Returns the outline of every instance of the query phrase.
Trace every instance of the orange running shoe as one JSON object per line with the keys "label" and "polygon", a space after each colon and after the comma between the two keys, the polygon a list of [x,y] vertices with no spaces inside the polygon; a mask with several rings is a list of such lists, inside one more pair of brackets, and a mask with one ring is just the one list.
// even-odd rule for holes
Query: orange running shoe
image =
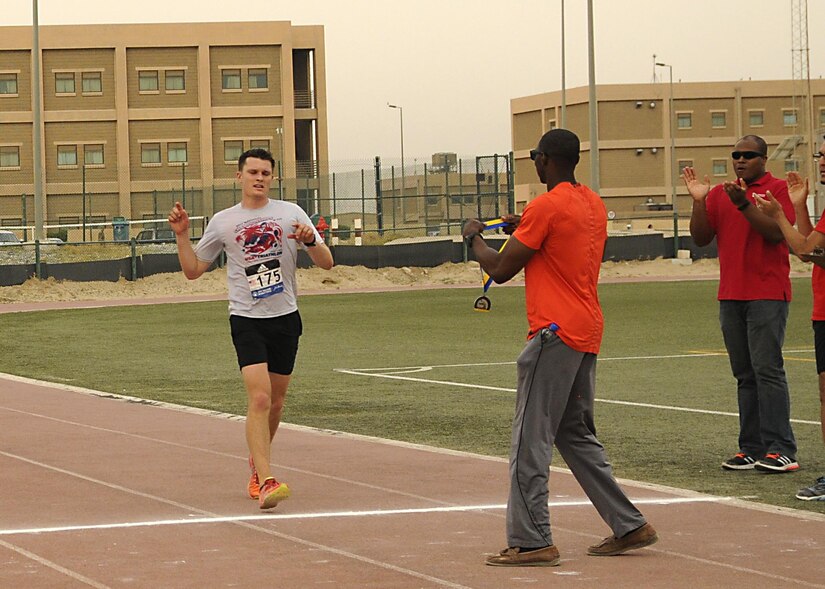
{"label": "orange running shoe", "polygon": [[271,477],[266,479],[260,487],[260,495],[259,497],[260,509],[268,509],[276,507],[280,501],[287,499],[290,495],[290,491],[288,487],[285,483],[280,483]]}
{"label": "orange running shoe", "polygon": [[252,458],[250,454],[249,459],[249,466],[251,471],[250,478],[248,484],[248,494],[251,499],[258,499],[260,495],[260,484],[257,472]]}

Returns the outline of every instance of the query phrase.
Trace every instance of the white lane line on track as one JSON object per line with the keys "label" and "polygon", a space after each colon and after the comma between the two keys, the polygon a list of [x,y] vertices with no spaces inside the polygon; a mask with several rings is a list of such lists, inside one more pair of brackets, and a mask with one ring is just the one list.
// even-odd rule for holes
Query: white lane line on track
{"label": "white lane line on track", "polygon": [[[262,522],[271,521],[346,518],[442,513],[458,513],[506,510],[506,504],[488,504],[461,506],[389,509],[330,512],[226,516],[170,519],[102,524],[72,525],[52,527],[12,529],[0,530],[0,536],[42,534],[62,532],[181,525],[227,523],[243,521],[257,521]],[[635,505],[667,505],[691,503],[718,503],[755,497],[709,497],[649,498],[630,498]],[[590,506],[591,502],[585,498],[580,500],[550,501],[547,505],[552,508]]]}
{"label": "white lane line on track", "polygon": [[[442,587],[447,587],[451,589],[470,589],[464,586],[419,572],[367,557],[341,549],[311,541],[267,528],[262,527],[243,520],[233,520],[225,522],[276,537],[308,547],[354,560],[405,575],[428,581]],[[46,469],[89,482],[171,506],[190,512],[196,513],[209,518],[222,518],[219,514],[164,498],[100,480],[77,473],[0,451],[0,455],[20,460]]]}
{"label": "white lane line on track", "polygon": [[[396,374],[384,374],[372,372],[362,372],[358,369],[354,370],[337,368],[334,371],[350,375],[416,382],[427,384],[438,384],[448,386],[486,390],[501,392],[516,393],[516,389],[512,388],[459,382],[401,376]],[[676,406],[606,399],[596,397],[596,402],[626,406],[711,415],[720,416],[739,417],[738,413]],[[820,425],[819,421],[791,419],[792,423],[811,425]]]}
{"label": "white lane line on track", "polygon": [[99,583],[82,575],[57,564],[34,553],[9,543],[0,540],[0,546],[16,553],[37,563],[69,577],[74,580],[96,589],[110,589],[109,586]]}

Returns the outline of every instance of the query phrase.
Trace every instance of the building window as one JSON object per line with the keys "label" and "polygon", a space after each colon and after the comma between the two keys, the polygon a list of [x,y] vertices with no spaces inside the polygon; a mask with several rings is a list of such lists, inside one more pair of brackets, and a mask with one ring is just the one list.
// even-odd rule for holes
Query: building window
{"label": "building window", "polygon": [[155,70],[139,71],[139,92],[157,92],[159,88],[158,81],[158,71]]}
{"label": "building window", "polygon": [[226,69],[222,71],[222,90],[241,90],[241,73],[239,69]]}
{"label": "building window", "polygon": [[692,129],[692,113],[686,113],[676,113],[677,121],[677,129]]}
{"label": "building window", "polygon": [[227,141],[224,141],[224,163],[237,163],[239,158],[243,152],[243,141],[239,140],[231,140]]}
{"label": "building window", "polygon": [[825,127],[825,109],[820,109],[819,112],[819,120],[820,126],[821,126]]}
{"label": "building window", "polygon": [[270,149],[270,143],[269,139],[254,139],[250,141],[250,149],[256,148],[260,148],[269,151]]}
{"label": "building window", "polygon": [[81,74],[82,78],[82,94],[97,94],[102,93],[102,79],[101,72],[84,72]]}
{"label": "building window", "polygon": [[77,154],[77,145],[61,145],[57,147],[58,167],[76,167],[78,163]]}
{"label": "building window", "polygon": [[84,146],[84,164],[87,166],[104,166],[104,146],[101,144],[88,144]]}
{"label": "building window", "polygon": [[17,73],[0,73],[0,95],[11,95],[16,96],[18,93],[18,88]]}
{"label": "building window", "polygon": [[796,109],[782,109],[783,121],[783,125],[787,127],[794,127],[798,125],[797,117],[797,113]]}
{"label": "building window", "polygon": [[793,158],[784,160],[784,169],[785,173],[790,172],[798,172],[800,168],[800,163],[798,159]]}
{"label": "building window", "polygon": [[167,161],[170,163],[185,163],[188,161],[187,156],[187,144],[184,142],[170,142],[167,146]]}
{"label": "building window", "polygon": [[693,167],[693,160],[678,160],[678,168],[680,177],[683,173],[685,167]]}
{"label": "building window", "polygon": [[548,122],[547,128],[548,130],[552,130],[557,128],[557,123],[556,119],[549,119]]}
{"label": "building window", "polygon": [[714,159],[712,163],[712,171],[714,176],[727,176],[727,160],[721,159]]}
{"label": "building window", "polygon": [[265,68],[248,69],[248,86],[250,90],[263,90],[268,88],[267,71]]}
{"label": "building window", "polygon": [[749,125],[752,127],[760,127],[764,126],[764,110],[756,110],[754,111],[749,111]]}
{"label": "building window", "polygon": [[726,111],[712,111],[711,114],[711,126],[714,128],[726,128]]}
{"label": "building window", "polygon": [[161,164],[161,149],[159,143],[143,143],[141,146],[141,163],[145,165]]}
{"label": "building window", "polygon": [[179,92],[185,91],[185,74],[184,70],[167,70],[165,73],[165,87],[166,91]]}
{"label": "building window", "polygon": [[5,168],[20,168],[20,150],[19,146],[2,146],[0,149],[0,169]]}
{"label": "building window", "polygon": [[67,73],[55,73],[55,90],[56,94],[76,94],[75,83],[75,75],[72,71]]}

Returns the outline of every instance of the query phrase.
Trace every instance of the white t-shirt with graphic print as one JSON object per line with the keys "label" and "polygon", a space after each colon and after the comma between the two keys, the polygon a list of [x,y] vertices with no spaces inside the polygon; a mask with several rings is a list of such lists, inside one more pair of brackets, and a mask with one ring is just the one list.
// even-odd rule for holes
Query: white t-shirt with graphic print
{"label": "white t-shirt with graphic print", "polygon": [[304,210],[295,204],[279,200],[270,200],[264,207],[252,209],[243,208],[241,203],[220,211],[213,216],[194,251],[198,259],[205,262],[213,262],[222,251],[226,251],[229,307],[230,314],[253,318],[268,318],[282,316],[297,310],[297,287],[295,279],[299,246],[305,250],[304,245],[286,236],[295,232],[294,223],[300,223],[313,227],[316,241],[321,241],[321,237]]}

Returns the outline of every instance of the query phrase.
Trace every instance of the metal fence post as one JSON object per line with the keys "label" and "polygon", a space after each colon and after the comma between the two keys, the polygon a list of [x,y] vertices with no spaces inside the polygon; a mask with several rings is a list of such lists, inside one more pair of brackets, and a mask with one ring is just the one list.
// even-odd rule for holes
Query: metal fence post
{"label": "metal fence post", "polygon": [[130,280],[134,281],[137,277],[136,275],[137,271],[136,254],[136,240],[133,236],[130,240],[130,246],[131,268],[131,275]]}
{"label": "metal fence post", "polygon": [[375,156],[375,179],[376,201],[376,215],[377,227],[379,236],[383,236],[384,232],[383,227],[383,206],[381,182],[381,163],[380,156]]}
{"label": "metal fence post", "polygon": [[35,274],[38,279],[42,279],[41,263],[41,259],[40,240],[36,238],[35,241]]}
{"label": "metal fence post", "polygon": [[423,203],[424,211],[425,235],[428,235],[429,225],[429,214],[428,216],[429,205],[428,201],[429,197],[428,176],[428,168],[426,163],[424,163],[424,190]]}
{"label": "metal fence post", "polygon": [[186,166],[186,162],[183,162],[181,166],[182,172],[182,205],[185,210],[186,207],[186,177],[185,172]]}
{"label": "metal fence post", "polygon": [[[28,225],[27,218],[27,199],[26,201],[27,195],[22,193],[22,224],[24,227]],[[28,230],[24,228],[23,233],[23,241],[28,241]]]}
{"label": "metal fence post", "polygon": [[449,185],[449,164],[445,159],[445,202],[446,210],[447,230],[447,234],[450,235],[451,233],[451,215],[450,211],[451,205]]}
{"label": "metal fence post", "polygon": [[85,160],[81,167],[82,203],[82,239],[85,244],[86,238],[87,233],[86,228],[87,213],[86,204],[86,167]]}
{"label": "metal fence post", "polygon": [[508,183],[508,214],[515,214],[514,180],[514,152],[510,151],[508,155],[507,179]]}

